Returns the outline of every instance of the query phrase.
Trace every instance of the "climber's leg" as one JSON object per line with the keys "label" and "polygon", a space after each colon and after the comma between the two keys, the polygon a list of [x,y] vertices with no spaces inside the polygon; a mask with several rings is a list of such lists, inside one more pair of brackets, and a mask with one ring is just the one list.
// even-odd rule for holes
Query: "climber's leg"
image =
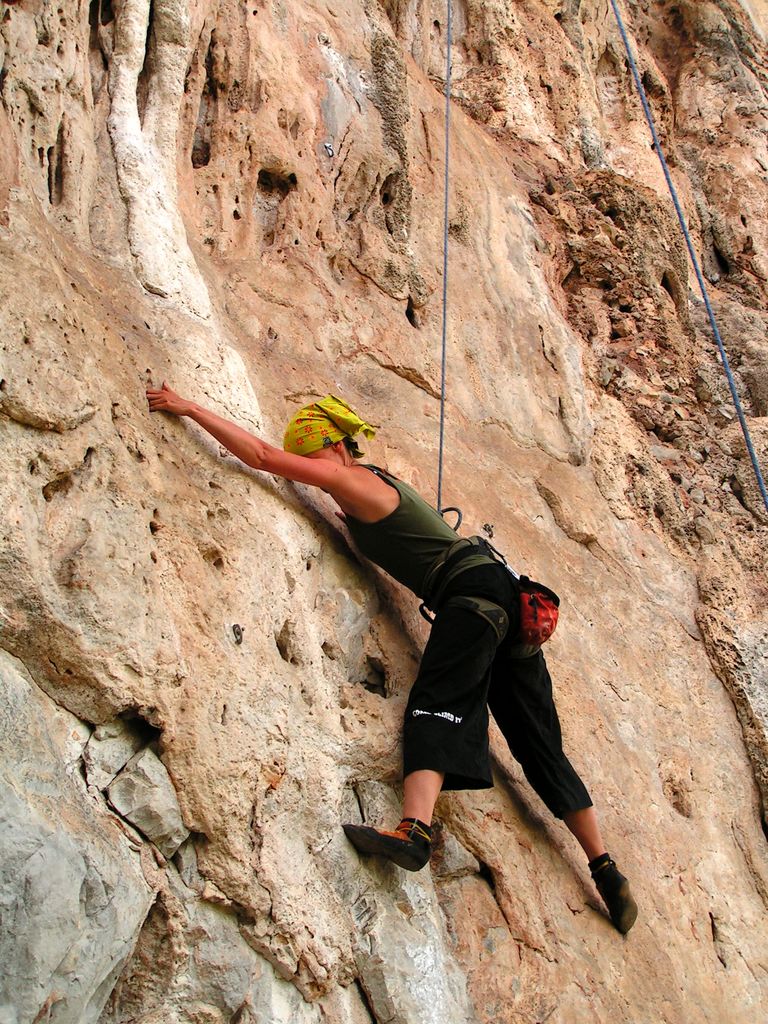
{"label": "climber's leg", "polygon": [[[551,679],[541,650],[529,657],[517,659],[506,658],[503,646],[493,664],[489,700],[489,707],[513,755],[519,762],[528,781],[555,817],[563,819],[565,815],[591,808],[592,802],[584,784],[563,751],[561,728],[553,697]],[[588,816],[577,820],[577,824],[590,820]]]}
{"label": "climber's leg", "polygon": [[487,694],[491,664],[500,636],[491,621],[466,607],[446,606],[437,614],[406,709],[404,733],[404,795],[403,818],[395,831],[391,832],[364,825],[343,825],[347,837],[361,853],[382,855],[408,870],[418,870],[428,862],[431,851],[431,821],[434,804],[442,788],[489,788],[492,784],[488,748]]}
{"label": "climber's leg", "polygon": [[503,647],[493,665],[489,701],[491,711],[507,741],[513,755],[520,763],[529,782],[553,814],[563,820],[585,852],[595,884],[608,910],[612,923],[623,934],[629,931],[637,918],[637,908],[628,883],[606,851],[600,831],[597,815],[585,786],[563,751],[560,725],[552,693],[551,679],[541,652],[525,659],[503,659]]}
{"label": "climber's leg", "polygon": [[599,825],[595,808],[592,806],[578,810],[563,813],[563,820],[584,851],[589,861],[596,859],[606,852],[600,832]]}
{"label": "climber's leg", "polygon": [[405,777],[403,786],[404,796],[402,812],[403,816],[427,822],[431,822],[434,806],[443,785],[445,773],[424,769],[411,772]]}

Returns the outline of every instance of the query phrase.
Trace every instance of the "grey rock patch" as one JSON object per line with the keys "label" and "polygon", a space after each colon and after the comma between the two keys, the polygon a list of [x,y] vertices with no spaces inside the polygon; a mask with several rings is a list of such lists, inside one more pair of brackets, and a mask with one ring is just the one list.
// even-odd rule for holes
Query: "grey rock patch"
{"label": "grey rock patch", "polygon": [[439,829],[437,847],[431,861],[433,872],[441,879],[460,877],[467,874],[477,874],[480,870],[480,862],[444,827]]}
{"label": "grey rock patch", "polygon": [[109,801],[118,813],[124,817],[156,845],[164,856],[170,858],[190,834],[184,825],[175,791],[167,770],[158,757],[148,747],[132,758],[108,788]]}
{"label": "grey rock patch", "polygon": [[107,788],[120,770],[143,747],[143,737],[127,723],[119,719],[97,727],[90,739],[83,753],[88,782],[102,791]]}
{"label": "grey rock patch", "polygon": [[173,859],[181,880],[187,888],[201,896],[205,888],[205,882],[198,869],[197,856],[192,838],[191,837],[184,841],[176,852]]}
{"label": "grey rock patch", "polygon": [[198,900],[171,864],[167,871],[164,886],[141,931],[134,956],[115,985],[113,994],[100,1019],[100,1024],[124,1024],[128,1020],[139,1020],[156,1024],[179,1024],[193,1020],[234,1020],[248,1024],[319,1024],[322,1017],[319,1007],[307,1003],[291,982],[278,977],[271,965],[248,945],[240,932],[237,915],[233,911]]}
{"label": "grey rock patch", "polygon": [[[370,888],[350,908],[359,928],[355,957],[360,983],[376,1019],[394,1024],[468,1024],[472,1017],[464,976],[455,960],[441,916],[435,886],[429,868],[417,873],[406,872],[374,857],[360,859],[362,871],[379,883],[385,880],[388,898]],[[375,782],[363,782],[355,788],[367,824],[382,825],[396,820],[399,810],[392,788]]]}
{"label": "grey rock patch", "polygon": [[19,661],[0,651],[0,678],[5,699],[0,724],[0,897],[3,924],[0,934],[0,1021],[18,1023],[46,1019],[62,1024],[90,1024],[97,1020],[120,971],[131,953],[153,897],[138,861],[102,806],[90,798],[79,774],[73,770],[73,757],[78,755],[86,726],[39,691]]}

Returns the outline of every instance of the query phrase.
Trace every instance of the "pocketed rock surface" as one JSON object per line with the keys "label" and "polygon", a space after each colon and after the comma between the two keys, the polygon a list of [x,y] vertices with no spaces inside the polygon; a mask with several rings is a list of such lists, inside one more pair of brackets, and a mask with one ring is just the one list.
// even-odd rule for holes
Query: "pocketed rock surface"
{"label": "pocketed rock surface", "polygon": [[[402,713],[427,631],[413,600],[358,558],[326,497],[244,468],[192,424],[147,412],[145,385],[163,381],[278,445],[287,416],[300,404],[333,391],[381,428],[366,454],[435,499],[440,391],[446,24],[444,3],[396,0],[20,0],[0,6],[0,578],[2,808],[0,812],[0,1020],[114,1024],[583,1024],[755,1024],[768,997],[766,802],[768,798],[768,520],[608,0],[454,0],[450,171],[447,416],[443,503],[463,508],[465,533],[486,532],[515,565],[562,594],[562,620],[548,651],[567,746],[598,804],[610,851],[632,881],[641,915],[626,940],[609,926],[574,840],[540,805],[492,727],[496,788],[440,797],[432,865],[416,876],[356,856],[340,822],[397,823]],[[703,268],[760,463],[768,466],[768,2],[627,0],[621,4],[661,138]],[[140,815],[118,798],[122,783],[143,764]]]}

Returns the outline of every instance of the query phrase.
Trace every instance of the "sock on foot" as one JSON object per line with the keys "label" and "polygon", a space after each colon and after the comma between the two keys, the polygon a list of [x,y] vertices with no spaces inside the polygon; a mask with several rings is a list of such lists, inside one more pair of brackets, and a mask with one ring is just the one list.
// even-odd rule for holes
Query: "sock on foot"
{"label": "sock on foot", "polygon": [[432,827],[417,819],[413,818],[403,818],[395,831],[405,834],[408,839],[413,840],[416,836],[431,844],[432,836]]}
{"label": "sock on foot", "polygon": [[590,870],[593,875],[602,867],[608,865],[611,861],[610,855],[607,852],[590,861],[588,865]]}

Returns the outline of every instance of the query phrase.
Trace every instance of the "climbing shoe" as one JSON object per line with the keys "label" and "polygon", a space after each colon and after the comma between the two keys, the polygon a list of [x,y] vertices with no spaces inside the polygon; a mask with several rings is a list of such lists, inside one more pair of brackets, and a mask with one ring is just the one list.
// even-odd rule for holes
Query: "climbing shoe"
{"label": "climbing shoe", "polygon": [[637,905],[632,897],[628,880],[618,870],[615,863],[607,853],[589,863],[593,880],[608,910],[610,918],[615,928],[622,934],[626,934],[634,924],[638,913]]}
{"label": "climbing shoe", "polygon": [[432,833],[430,827],[417,819],[404,818],[394,832],[380,830],[367,826],[348,824],[342,825],[348,838],[360,853],[383,856],[408,871],[418,871],[426,865],[430,858]]}

